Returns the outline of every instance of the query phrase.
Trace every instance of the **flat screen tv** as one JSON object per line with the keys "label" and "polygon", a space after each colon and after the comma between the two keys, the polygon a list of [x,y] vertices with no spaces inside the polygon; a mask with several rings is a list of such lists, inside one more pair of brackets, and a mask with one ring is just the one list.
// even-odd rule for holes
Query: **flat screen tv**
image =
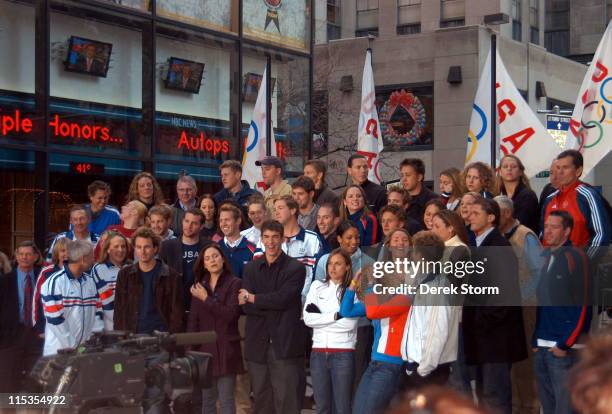
{"label": "flat screen tv", "polygon": [[168,71],[165,79],[164,80],[166,88],[173,89],[198,94],[200,89],[202,76],[204,71],[205,64],[174,57],[170,57],[168,61]]}
{"label": "flat screen tv", "polygon": [[66,71],[76,72],[99,77],[106,77],[109,66],[110,57],[112,49],[112,44],[93,40],[75,36],[71,36],[69,42],[68,52],[66,60],[64,63]]}
{"label": "flat screen tv", "polygon": [[[245,80],[243,92],[244,102],[256,102],[258,91],[262,81],[262,75],[248,72],[245,76]],[[271,94],[274,90],[275,84],[276,79],[271,77]]]}

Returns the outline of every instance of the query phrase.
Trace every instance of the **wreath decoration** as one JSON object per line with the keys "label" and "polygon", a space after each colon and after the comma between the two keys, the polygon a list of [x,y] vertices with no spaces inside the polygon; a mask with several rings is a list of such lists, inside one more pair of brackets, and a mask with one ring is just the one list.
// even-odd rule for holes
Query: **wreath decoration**
{"label": "wreath decoration", "polygon": [[[397,145],[415,145],[419,140],[425,131],[426,125],[426,114],[425,109],[418,97],[407,91],[403,90],[393,92],[381,108],[379,113],[381,132],[386,141],[390,144]],[[400,133],[394,129],[391,123],[391,118],[397,109],[400,106],[409,113],[415,122],[411,130],[406,133]]]}

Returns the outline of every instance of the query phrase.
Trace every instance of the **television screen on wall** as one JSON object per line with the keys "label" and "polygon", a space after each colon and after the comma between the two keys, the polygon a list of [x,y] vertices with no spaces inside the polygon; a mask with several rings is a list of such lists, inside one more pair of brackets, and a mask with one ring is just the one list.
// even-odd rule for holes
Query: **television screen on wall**
{"label": "television screen on wall", "polygon": [[112,49],[112,44],[93,40],[75,36],[71,36],[69,42],[68,52],[66,60],[64,63],[66,71],[76,72],[101,77],[106,77],[109,65],[110,57]]}
{"label": "television screen on wall", "polygon": [[205,64],[174,57],[170,57],[168,61],[168,71],[165,80],[164,80],[166,88],[178,90],[198,94],[199,92]]}
{"label": "television screen on wall", "polygon": [[[248,72],[245,76],[245,80],[243,92],[244,102],[256,102],[258,91],[262,81],[262,75]],[[271,77],[271,94],[274,90],[275,84],[276,79]]]}

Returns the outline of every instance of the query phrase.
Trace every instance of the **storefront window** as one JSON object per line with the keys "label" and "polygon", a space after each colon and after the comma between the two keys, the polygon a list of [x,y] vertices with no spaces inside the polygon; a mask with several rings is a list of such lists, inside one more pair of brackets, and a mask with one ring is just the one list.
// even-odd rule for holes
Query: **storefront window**
{"label": "storefront window", "polygon": [[34,169],[35,165],[34,152],[5,149],[0,148],[0,207],[0,229],[0,250],[10,257],[17,244],[26,240],[33,240],[34,232],[34,204],[36,199],[44,190],[35,188]]}
{"label": "storefront window", "polygon": [[232,31],[236,32],[237,28],[232,26],[233,19],[232,12],[237,13],[236,6],[237,2],[228,0],[156,0],[157,15],[199,26],[207,27],[215,30],[228,32]]}
{"label": "storefront window", "polygon": [[53,11],[50,18],[51,24],[50,91],[51,97],[49,126],[51,146],[99,153],[129,155],[141,154],[143,149],[142,131],[142,34],[138,22],[120,19],[113,15],[99,15],[100,19],[107,18],[108,23]]}
{"label": "storefront window", "polygon": [[128,8],[135,9],[145,12],[150,11],[150,0],[97,0],[99,1],[113,4]]}
{"label": "storefront window", "polygon": [[156,154],[162,159],[181,161],[186,160],[211,162],[216,164],[230,158],[235,153],[237,142],[232,136],[230,120],[230,60],[233,44],[219,39],[197,37],[185,32],[181,38],[170,36],[171,32],[160,27],[157,38],[157,57],[158,77],[156,81],[156,125],[157,129],[156,144]]}
{"label": "storefront window", "polygon": [[281,46],[305,51],[310,49],[310,36],[311,0],[243,0],[243,32],[245,36],[262,41],[273,43]]}
{"label": "storefront window", "polygon": [[[302,172],[304,161],[308,156],[309,104],[309,96],[310,92],[308,72],[309,68],[308,59],[274,52],[271,56],[271,115],[273,132],[276,143],[276,152],[286,163],[288,172]],[[266,63],[266,51],[255,48],[249,48],[244,50],[243,59],[243,98],[242,109],[243,139],[247,136],[258,90]]]}
{"label": "storefront window", "polygon": [[73,204],[88,203],[87,186],[95,180],[101,180],[106,182],[111,186],[112,194],[109,203],[118,208],[126,202],[129,186],[133,177],[142,170],[142,164],[137,161],[131,161],[93,157],[78,157],[53,153],[49,159],[50,181],[49,232],[53,234],[68,230],[69,211]]}
{"label": "storefront window", "polygon": [[0,143],[25,144],[41,143],[41,130],[40,115],[37,114],[34,101],[35,79],[35,10],[31,5],[0,0]]}

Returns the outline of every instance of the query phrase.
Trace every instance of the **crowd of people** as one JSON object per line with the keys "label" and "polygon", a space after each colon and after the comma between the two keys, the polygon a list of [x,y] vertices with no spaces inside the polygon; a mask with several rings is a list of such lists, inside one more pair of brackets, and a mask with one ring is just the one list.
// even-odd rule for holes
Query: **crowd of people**
{"label": "crowd of people", "polygon": [[[89,203],[71,206],[65,232],[57,233],[44,254],[32,241],[19,242],[11,262],[1,254],[0,281],[0,392],[28,391],[28,372],[38,358],[81,345],[96,331],[122,330],[138,334],[216,331],[216,342],[193,348],[212,354],[213,385],[192,397],[200,412],[300,413],[308,387],[310,383],[317,413],[452,412],[444,403],[464,407],[465,412],[538,413],[607,412],[593,395],[603,395],[607,388],[597,381],[604,371],[593,366],[593,355],[603,352],[601,343],[584,351],[593,309],[586,296],[595,260],[601,258],[611,239],[610,206],[600,193],[580,180],[584,158],[577,150],[561,152],[551,165],[550,182],[537,199],[520,159],[512,155],[503,156],[498,171],[481,162],[470,163],[461,171],[452,167],[439,173],[439,195],[425,186],[425,164],[419,159],[406,159],[399,164],[400,183],[385,188],[368,180],[368,158],[356,153],[347,160],[347,172],[352,181],[339,195],[325,185],[326,164],[319,160],[306,161],[303,175],[288,183],[281,159],[269,156],[258,161],[267,189],[262,195],[242,179],[242,164],[231,159],[220,165],[221,191],[199,196],[195,179],[185,174],[176,181],[176,202],[168,205],[154,175],[143,171],[135,176],[121,211],[108,204],[112,188],[103,181],[93,181],[87,189]],[[376,292],[376,283],[395,288],[408,281],[418,288],[449,289],[462,281],[455,275],[431,270],[416,274],[387,270],[382,278],[372,274],[375,262],[397,260],[443,262],[487,261],[486,276],[519,302],[490,304],[466,295],[460,302],[417,292],[413,294]],[[145,401],[145,411],[164,408],[158,397],[153,407]],[[570,391],[569,377],[586,379]],[[574,366],[594,371],[588,377]],[[591,362],[578,362],[583,352]]]}

